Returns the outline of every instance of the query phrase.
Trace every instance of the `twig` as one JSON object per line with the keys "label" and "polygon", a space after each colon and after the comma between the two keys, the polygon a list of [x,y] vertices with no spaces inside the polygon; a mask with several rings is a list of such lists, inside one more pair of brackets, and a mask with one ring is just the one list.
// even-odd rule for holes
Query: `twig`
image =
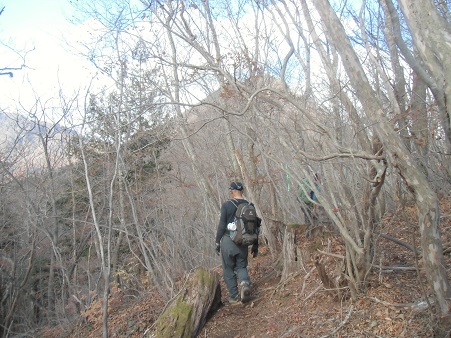
{"label": "twig", "polygon": [[284,334],[279,338],[284,338],[288,337],[293,334],[296,333],[297,333],[301,330],[301,326],[296,326],[292,328],[291,328]]}
{"label": "twig", "polygon": [[366,331],[363,332],[366,334],[369,338],[369,336],[379,338],[384,338],[384,337],[377,335],[372,332]]}
{"label": "twig", "polygon": [[387,306],[400,307],[409,308],[407,307],[412,307],[416,304],[414,303],[392,303],[385,301],[377,299],[379,298],[374,297],[370,297],[368,298],[376,302]]}
{"label": "twig", "polygon": [[318,291],[323,287],[323,285],[319,285],[316,289],[309,294],[304,300],[305,301],[306,301],[311,297]]}
{"label": "twig", "polygon": [[322,338],[324,338],[329,337],[333,335],[337,332],[346,324],[350,317],[352,313],[353,309],[353,305],[351,305],[349,310],[346,316],[340,325],[333,330],[333,331],[326,335],[321,337]]}
{"label": "twig", "polygon": [[[303,271],[299,270],[301,271],[299,271],[295,273],[290,274],[290,276],[284,280],[278,283],[277,287],[276,285],[276,290],[283,286],[289,281],[303,272]],[[305,280],[310,276],[311,272],[315,270],[315,267],[313,267],[303,278],[305,284]]]}
{"label": "twig", "polygon": [[318,252],[324,255],[330,256],[333,257],[340,259],[345,259],[345,257],[341,255],[337,254],[336,254],[325,252],[321,250],[317,249]]}
{"label": "twig", "polygon": [[429,307],[431,306],[432,300],[428,299],[425,301],[421,301],[417,303],[392,303],[385,301],[377,299],[379,298],[373,297],[369,297],[369,299],[386,306],[398,307],[409,308],[416,310],[424,308]]}
{"label": "twig", "polygon": [[416,271],[416,268],[411,266],[383,266],[374,264],[373,267],[376,268],[383,270],[397,270],[412,271]]}
{"label": "twig", "polygon": [[259,279],[259,280],[252,284],[257,285],[263,284],[263,283],[276,275],[277,275],[277,271],[273,268],[271,269],[273,269],[264,276]]}
{"label": "twig", "polygon": [[379,236],[386,239],[391,241],[411,251],[417,255],[418,255],[418,252],[415,247],[401,240],[384,233],[379,233]]}
{"label": "twig", "polygon": [[281,287],[282,287],[289,281],[295,277],[302,273],[301,269],[300,271],[290,274],[290,276],[284,280],[278,283],[277,287],[276,285],[276,290],[280,288]]}
{"label": "twig", "polygon": [[313,267],[304,277],[303,283],[300,294],[304,294],[303,293],[305,289],[306,284],[306,280],[310,277],[310,275],[315,269],[315,267]]}

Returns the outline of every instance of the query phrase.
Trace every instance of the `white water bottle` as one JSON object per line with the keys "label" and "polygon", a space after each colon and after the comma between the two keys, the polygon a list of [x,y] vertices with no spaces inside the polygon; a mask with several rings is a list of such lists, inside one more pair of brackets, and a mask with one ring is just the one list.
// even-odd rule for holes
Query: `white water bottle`
{"label": "white water bottle", "polygon": [[227,229],[232,231],[236,231],[236,224],[235,222],[231,222],[227,224]]}

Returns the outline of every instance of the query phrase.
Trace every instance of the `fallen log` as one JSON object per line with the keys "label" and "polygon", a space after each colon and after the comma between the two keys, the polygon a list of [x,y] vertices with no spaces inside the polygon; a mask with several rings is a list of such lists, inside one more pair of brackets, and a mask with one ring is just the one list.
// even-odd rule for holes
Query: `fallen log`
{"label": "fallen log", "polygon": [[159,317],[153,326],[154,330],[150,331],[147,337],[165,338],[167,337],[176,338],[182,338],[196,337],[204,325],[210,310],[215,310],[221,306],[221,290],[219,282],[219,276],[216,272],[199,268],[187,276],[187,281],[176,297],[172,299],[164,311]]}

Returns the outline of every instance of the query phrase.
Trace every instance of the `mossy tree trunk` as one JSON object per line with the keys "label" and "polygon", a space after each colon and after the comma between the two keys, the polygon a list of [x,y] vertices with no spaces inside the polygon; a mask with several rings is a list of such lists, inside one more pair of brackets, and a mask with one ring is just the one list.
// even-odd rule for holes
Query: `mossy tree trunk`
{"label": "mossy tree trunk", "polygon": [[221,303],[221,291],[218,273],[200,268],[188,275],[185,284],[176,297],[172,299],[166,309],[160,316],[154,325],[155,329],[147,337],[170,337],[174,338],[183,337],[196,337],[206,322],[207,316],[210,311],[218,308]]}

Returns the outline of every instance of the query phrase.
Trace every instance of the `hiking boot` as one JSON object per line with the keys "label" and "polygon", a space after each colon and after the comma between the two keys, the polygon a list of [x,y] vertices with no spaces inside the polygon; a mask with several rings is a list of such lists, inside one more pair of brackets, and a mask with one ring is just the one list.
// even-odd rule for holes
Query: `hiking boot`
{"label": "hiking boot", "polygon": [[232,297],[228,298],[228,301],[229,305],[236,305],[241,304],[241,300],[239,296],[235,296],[237,297]]}
{"label": "hiking boot", "polygon": [[242,283],[241,281],[241,302],[243,303],[247,303],[250,299],[250,290],[249,285],[247,282],[243,281]]}

